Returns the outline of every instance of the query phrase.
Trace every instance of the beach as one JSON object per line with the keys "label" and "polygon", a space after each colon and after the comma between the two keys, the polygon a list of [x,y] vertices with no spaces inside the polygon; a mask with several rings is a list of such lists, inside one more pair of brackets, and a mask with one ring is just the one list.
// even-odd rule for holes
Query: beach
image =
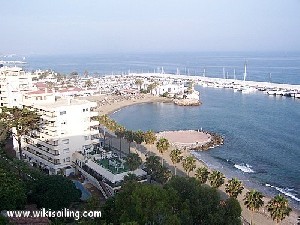
{"label": "beach", "polygon": [[[127,98],[116,96],[108,96],[100,95],[98,96],[93,96],[85,97],[85,99],[98,102],[98,106],[97,110],[99,113],[99,115],[108,114],[112,113],[124,107],[136,104],[156,102],[171,102],[170,100],[162,97],[157,97],[149,95],[131,96],[133,97]],[[260,212],[253,213],[253,223],[258,224],[268,225],[274,224],[274,221],[270,218],[269,214],[265,208],[261,208]],[[149,145],[144,144],[138,148],[131,146],[131,151],[136,152],[140,155],[143,160],[145,160],[146,156],[152,154],[157,155],[161,157],[155,146]],[[242,195],[239,195],[238,199],[242,208],[242,215],[244,219],[250,222],[251,218],[251,212],[244,206],[243,201],[244,196],[248,190],[246,187],[243,191]],[[282,221],[281,225],[282,224],[288,225],[297,224],[297,220],[300,214],[297,210],[293,209],[289,217]],[[168,166],[173,172],[174,170],[173,165],[169,156],[171,149],[163,155],[164,161],[164,165]],[[186,175],[181,164],[177,164],[178,174],[182,175]],[[208,168],[211,171],[206,164],[199,160],[196,160],[196,168],[204,166]],[[187,150],[182,152],[184,157],[193,155]],[[219,188],[221,192],[225,192],[225,185],[223,185]],[[265,197],[263,202],[267,203],[270,199],[270,197]],[[194,176],[194,171],[190,173],[190,176]],[[116,147],[118,147],[118,141],[116,141]],[[213,152],[213,149],[209,150]]]}
{"label": "beach", "polygon": [[96,111],[98,111],[100,115],[109,114],[114,112],[124,107],[126,107],[132,105],[145,103],[166,102],[174,102],[170,99],[163,97],[154,96],[150,94],[140,94],[138,95],[129,96],[109,95],[97,95],[84,97],[80,97],[80,99],[85,99],[91,101],[97,102],[97,107]]}

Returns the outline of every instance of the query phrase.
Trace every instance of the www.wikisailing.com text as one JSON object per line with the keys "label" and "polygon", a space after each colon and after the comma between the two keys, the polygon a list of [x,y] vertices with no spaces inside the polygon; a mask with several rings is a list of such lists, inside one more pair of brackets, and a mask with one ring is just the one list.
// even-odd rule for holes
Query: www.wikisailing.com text
{"label": "www.wikisailing.com text", "polygon": [[78,220],[81,218],[100,218],[102,214],[101,211],[82,211],[70,210],[65,208],[61,210],[54,210],[42,208],[41,210],[35,210],[31,211],[27,210],[19,210],[7,211],[6,213],[7,217],[24,218],[36,218],[40,217],[57,218],[75,218],[73,219]]}

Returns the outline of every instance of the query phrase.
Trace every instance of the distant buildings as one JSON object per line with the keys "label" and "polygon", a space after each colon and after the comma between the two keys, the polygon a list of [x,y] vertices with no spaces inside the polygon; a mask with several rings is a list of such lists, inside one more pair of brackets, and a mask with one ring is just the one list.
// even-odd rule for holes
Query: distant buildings
{"label": "distant buildings", "polygon": [[0,107],[4,106],[9,107],[14,107],[14,106],[18,107],[21,105],[22,99],[22,93],[29,91],[33,89],[32,77],[31,73],[26,72],[21,69],[23,68],[15,67],[11,67],[3,66],[5,67],[0,67]]}
{"label": "distant buildings", "polygon": [[[39,168],[49,174],[59,174],[67,176],[74,174],[80,173],[101,191],[107,197],[114,194],[119,188],[125,176],[130,172],[124,164],[124,160],[102,149],[99,142],[99,122],[92,118],[98,116],[98,112],[96,111],[97,103],[75,98],[77,96],[84,96],[93,95],[96,93],[111,93],[117,91],[125,95],[130,94],[136,94],[137,90],[131,89],[132,85],[132,80],[126,78],[124,83],[118,77],[104,77],[99,79],[74,77],[69,79],[63,78],[58,81],[56,74],[52,72],[38,70],[32,73],[23,71],[20,67],[0,67],[0,101],[1,107],[5,106],[10,108],[15,107],[27,107],[37,112],[41,117],[41,124],[38,130],[32,131],[30,134],[22,136],[21,141],[23,159],[32,165]],[[144,181],[147,179],[147,173],[140,169],[131,172],[136,174],[139,180]],[[19,147],[17,141],[13,139],[15,152],[19,151]]]}

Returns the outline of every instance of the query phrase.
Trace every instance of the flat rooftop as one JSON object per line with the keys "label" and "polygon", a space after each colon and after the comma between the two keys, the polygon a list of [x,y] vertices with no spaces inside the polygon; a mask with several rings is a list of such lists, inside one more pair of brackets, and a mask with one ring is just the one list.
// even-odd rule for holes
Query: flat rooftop
{"label": "flat rooftop", "polygon": [[95,160],[96,163],[109,171],[115,175],[118,174],[125,172],[129,172],[130,171],[128,167],[117,158],[109,158],[111,159],[104,158],[106,159],[101,159]]}
{"label": "flat rooftop", "polygon": [[96,106],[98,104],[90,101],[75,99],[70,99],[60,98],[62,99],[58,99],[52,102],[40,102],[37,104],[35,105],[39,105],[45,107],[57,108],[63,106],[68,106],[68,105],[72,106],[79,105],[92,104]]}

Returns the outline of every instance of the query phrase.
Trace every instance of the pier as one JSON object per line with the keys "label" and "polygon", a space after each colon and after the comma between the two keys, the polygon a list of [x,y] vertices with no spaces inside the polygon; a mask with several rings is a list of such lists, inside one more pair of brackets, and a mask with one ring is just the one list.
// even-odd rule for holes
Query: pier
{"label": "pier", "polygon": [[270,95],[291,97],[300,98],[300,85],[290,84],[286,84],[266,82],[254,81],[240,80],[234,79],[218,78],[208,77],[193,75],[187,75],[163,74],[159,73],[132,73],[127,76],[146,77],[155,77],[160,79],[169,80],[174,80],[174,82],[185,81],[191,81],[198,85],[205,87],[222,88],[227,88],[232,89],[235,91],[239,91],[245,94],[248,94],[257,91],[262,91],[266,94]]}

